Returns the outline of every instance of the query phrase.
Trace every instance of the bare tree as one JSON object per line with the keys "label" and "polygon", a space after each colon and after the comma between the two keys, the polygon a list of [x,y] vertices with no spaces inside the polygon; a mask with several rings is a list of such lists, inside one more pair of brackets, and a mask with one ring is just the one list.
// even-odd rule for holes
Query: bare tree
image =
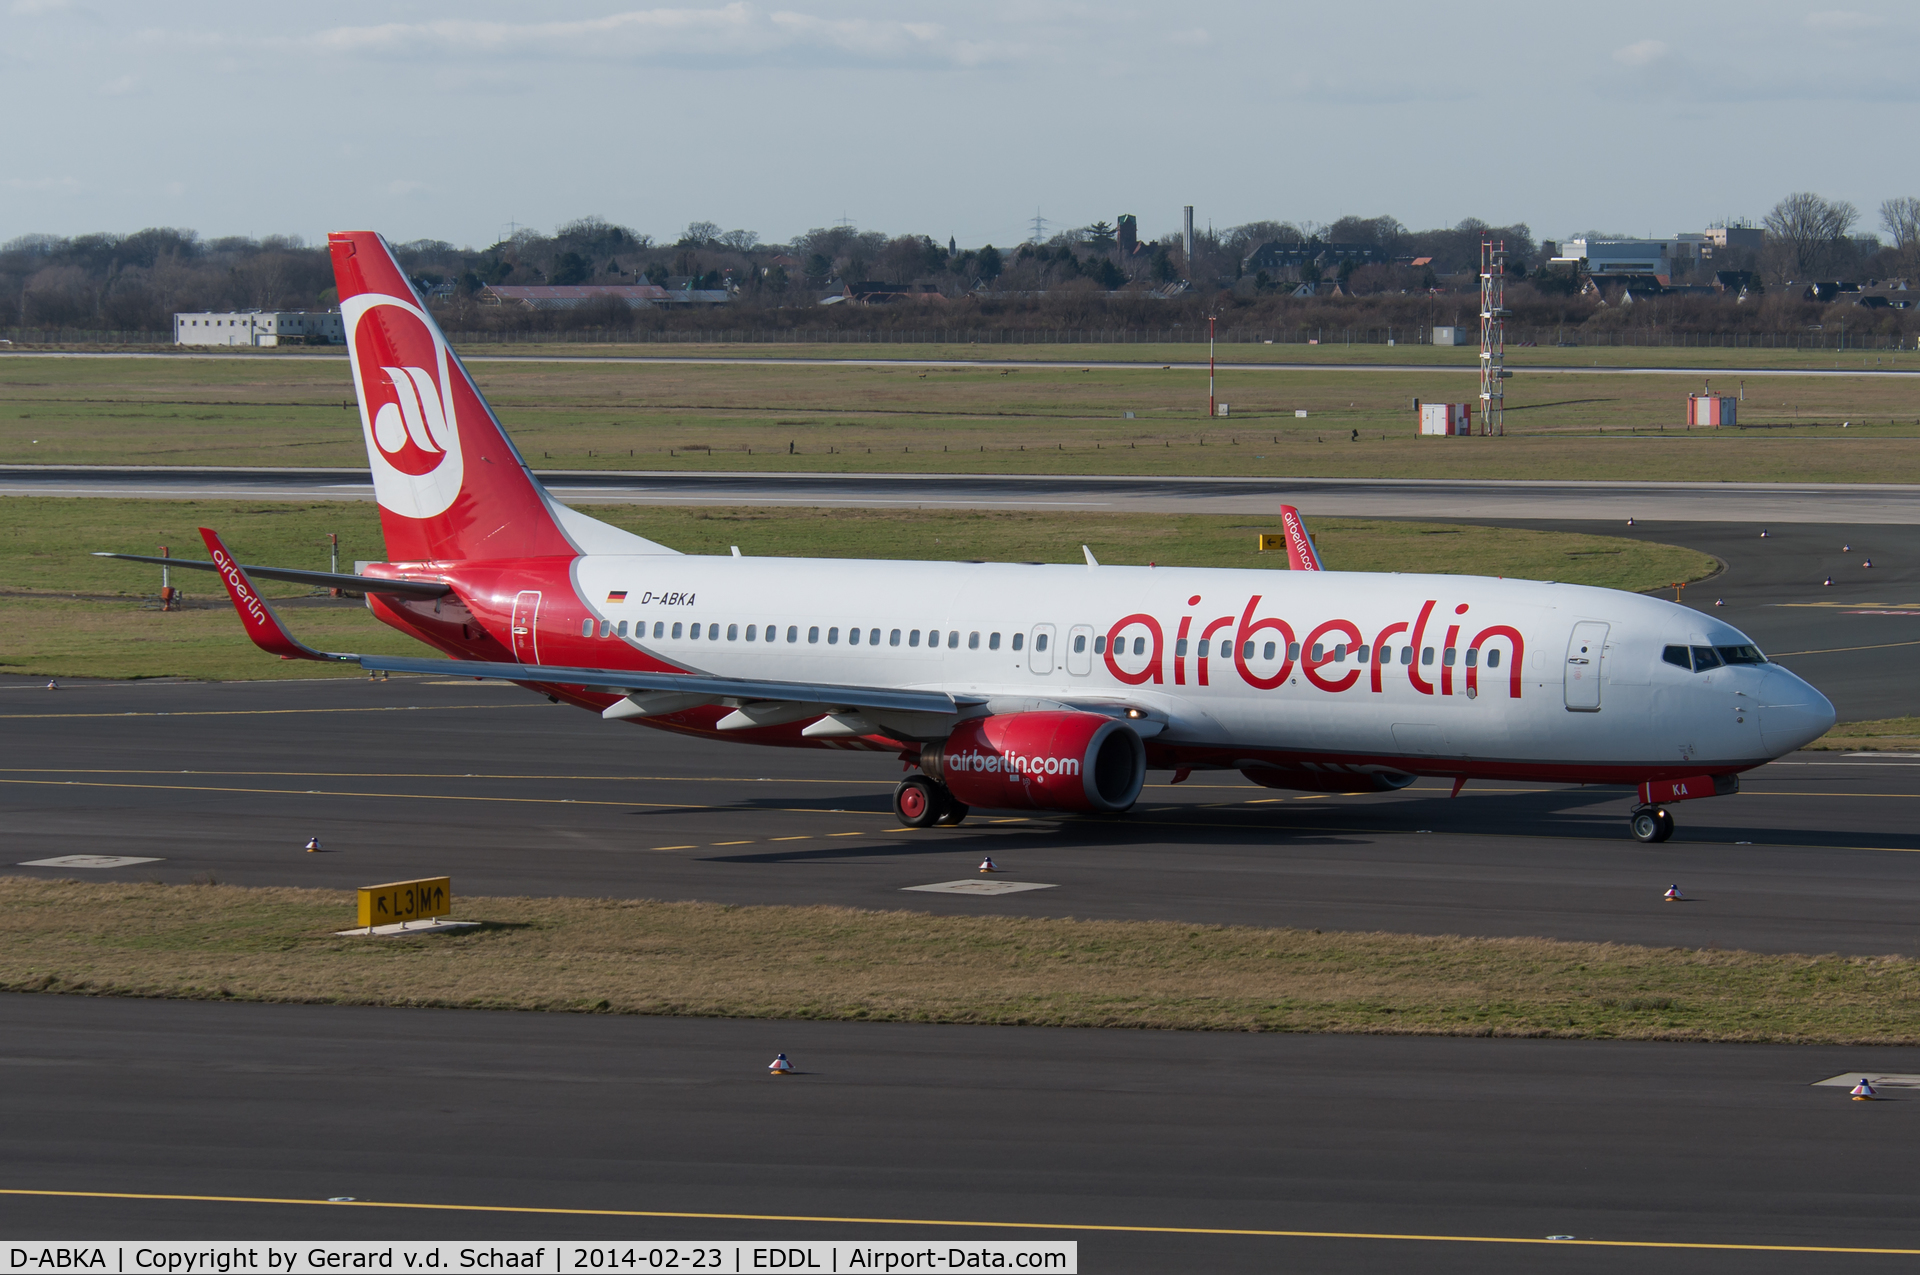
{"label": "bare tree", "polygon": [[756,232],[734,228],[716,237],[718,243],[743,254],[752,251],[760,245],[760,238]]}
{"label": "bare tree", "polygon": [[1777,251],[1775,272],[1785,271],[1781,278],[1807,279],[1835,260],[1837,246],[1845,239],[1858,218],[1857,208],[1844,201],[1828,201],[1812,192],[1796,192],[1781,200],[1765,218],[1764,223]]}
{"label": "bare tree", "polygon": [[1920,270],[1920,197],[1908,196],[1886,199],[1880,207],[1881,222],[1891,237],[1903,271],[1910,273]]}

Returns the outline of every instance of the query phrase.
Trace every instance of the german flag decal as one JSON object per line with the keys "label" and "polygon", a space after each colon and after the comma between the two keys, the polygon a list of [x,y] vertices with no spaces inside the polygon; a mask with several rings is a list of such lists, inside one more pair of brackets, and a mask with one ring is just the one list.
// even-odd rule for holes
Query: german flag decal
{"label": "german flag decal", "polygon": [[627,596],[627,591],[620,590],[618,591],[612,591],[608,594],[607,601],[609,604],[620,603],[624,602]]}

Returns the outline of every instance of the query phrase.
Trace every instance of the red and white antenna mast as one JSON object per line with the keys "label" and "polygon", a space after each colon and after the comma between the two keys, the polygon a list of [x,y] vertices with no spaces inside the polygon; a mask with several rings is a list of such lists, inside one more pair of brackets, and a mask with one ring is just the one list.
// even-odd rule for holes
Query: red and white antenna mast
{"label": "red and white antenna mast", "polygon": [[1483,435],[1504,436],[1504,379],[1509,375],[1504,366],[1505,320],[1507,313],[1504,303],[1504,241],[1483,240],[1480,267],[1481,299],[1480,330],[1480,399]]}

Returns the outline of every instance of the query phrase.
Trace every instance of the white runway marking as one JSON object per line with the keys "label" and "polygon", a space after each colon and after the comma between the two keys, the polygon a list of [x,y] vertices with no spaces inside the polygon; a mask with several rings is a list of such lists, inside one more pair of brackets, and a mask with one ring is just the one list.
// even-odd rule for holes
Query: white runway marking
{"label": "white runway marking", "polygon": [[902,888],[908,891],[935,892],[974,895],[998,895],[1053,888],[1059,888],[1052,884],[972,878]]}
{"label": "white runway marking", "polygon": [[160,858],[76,854],[24,862],[17,866],[54,867],[104,869],[164,861]]}

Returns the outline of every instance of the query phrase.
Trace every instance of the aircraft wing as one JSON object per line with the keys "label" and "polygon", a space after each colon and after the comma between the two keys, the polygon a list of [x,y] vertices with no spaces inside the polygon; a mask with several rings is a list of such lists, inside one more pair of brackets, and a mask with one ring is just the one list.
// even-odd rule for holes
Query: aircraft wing
{"label": "aircraft wing", "polygon": [[368,655],[356,657],[361,666],[370,670],[423,673],[554,685],[581,686],[612,692],[673,692],[704,697],[712,700],[771,701],[909,712],[956,714],[970,701],[941,692],[721,677],[695,673],[645,672],[627,670]]}
{"label": "aircraft wing", "polygon": [[[343,589],[358,593],[368,593],[426,599],[445,596],[452,592],[450,585],[437,581],[381,578],[297,569],[235,564],[248,576],[322,587]],[[173,567],[221,572],[225,570],[219,563],[187,559],[95,551],[90,555]]]}

